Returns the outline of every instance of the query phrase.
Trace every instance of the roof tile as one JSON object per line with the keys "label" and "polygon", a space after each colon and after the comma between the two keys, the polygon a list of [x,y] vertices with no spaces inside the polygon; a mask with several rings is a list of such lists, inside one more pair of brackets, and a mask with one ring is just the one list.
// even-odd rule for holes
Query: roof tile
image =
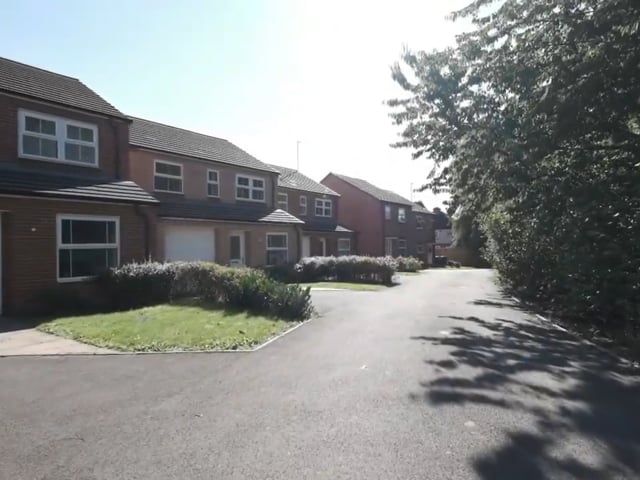
{"label": "roof tile", "polygon": [[24,64],[0,57],[0,91],[14,93],[92,112],[99,113],[111,116],[125,118],[125,115],[77,79]]}
{"label": "roof tile", "polygon": [[412,206],[414,205],[411,201],[391,191],[380,188],[364,180],[347,176],[342,174],[330,173],[332,175],[354,186],[355,187],[381,201],[386,202]]}
{"label": "roof tile", "polygon": [[294,169],[270,164],[272,168],[280,173],[278,180],[278,186],[286,188],[327,195],[339,196],[339,194],[321,183],[315,181]]}
{"label": "roof tile", "polygon": [[216,202],[188,201],[168,203],[164,201],[159,208],[159,215],[163,217],[191,218],[229,221],[250,222],[258,222],[288,224],[303,224],[303,221],[279,209],[273,210],[266,207],[262,208],[253,205],[235,204]]}
{"label": "roof tile", "polygon": [[130,130],[130,144],[134,146],[167,152],[173,154],[185,156],[273,173],[273,169],[227,140],[139,118],[131,117],[132,123]]}

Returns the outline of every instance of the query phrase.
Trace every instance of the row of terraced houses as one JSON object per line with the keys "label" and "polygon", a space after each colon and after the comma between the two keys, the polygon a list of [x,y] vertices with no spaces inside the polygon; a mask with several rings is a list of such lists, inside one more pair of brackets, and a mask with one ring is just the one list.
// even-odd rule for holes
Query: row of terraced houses
{"label": "row of terraced houses", "polygon": [[0,313],[17,314],[37,312],[42,293],[64,289],[91,289],[91,279],[102,270],[132,261],[206,260],[228,265],[266,266],[295,261],[304,256],[361,254],[370,255],[415,255],[428,262],[433,251],[433,215],[424,207],[363,180],[332,173],[319,183],[292,169],[264,163],[228,141],[124,114],[78,80],[0,57]]}

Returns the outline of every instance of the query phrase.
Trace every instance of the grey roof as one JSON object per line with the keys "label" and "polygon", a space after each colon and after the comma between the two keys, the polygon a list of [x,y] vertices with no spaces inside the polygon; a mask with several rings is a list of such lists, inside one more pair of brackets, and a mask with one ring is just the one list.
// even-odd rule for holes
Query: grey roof
{"label": "grey roof", "polygon": [[129,117],[133,122],[130,128],[130,144],[134,146],[156,150],[211,161],[274,173],[273,169],[227,140],[135,117]]}
{"label": "grey roof", "polygon": [[103,177],[87,177],[30,169],[25,169],[8,163],[4,165],[0,161],[0,193],[46,197],[87,199],[110,202],[145,203],[159,203],[156,199],[135,183],[130,181],[120,181]]}
{"label": "grey roof", "polygon": [[235,204],[222,203],[218,202],[185,201],[172,203],[164,202],[159,206],[159,215],[163,217],[192,218],[229,221],[252,222],[259,222],[285,224],[303,224],[303,221],[284,211],[279,209],[274,210],[266,207],[261,208],[253,205]]}
{"label": "grey roof", "polygon": [[364,180],[347,176],[345,175],[333,173],[330,174],[354,186],[355,187],[381,201],[386,202],[412,206],[413,204],[411,201],[391,191],[380,188]]}
{"label": "grey roof", "polygon": [[415,212],[427,214],[433,214],[428,209],[421,205],[417,203],[414,203],[412,207],[412,211]]}
{"label": "grey roof", "polygon": [[7,92],[26,96],[92,112],[104,114],[110,116],[125,118],[125,115],[77,79],[24,64],[0,57],[0,92]]}
{"label": "grey roof", "polygon": [[337,232],[352,233],[352,230],[349,229],[334,222],[330,222],[310,219],[310,220],[305,221],[305,225],[302,228],[306,231],[313,232]]}
{"label": "grey roof", "polygon": [[269,166],[280,173],[278,180],[278,186],[298,190],[314,193],[337,196],[341,196],[339,194],[321,183],[315,181],[301,173],[298,170],[271,164]]}

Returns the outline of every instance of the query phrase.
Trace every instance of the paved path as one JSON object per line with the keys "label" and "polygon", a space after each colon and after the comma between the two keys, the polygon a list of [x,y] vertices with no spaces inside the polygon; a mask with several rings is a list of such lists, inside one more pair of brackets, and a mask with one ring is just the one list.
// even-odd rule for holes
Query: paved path
{"label": "paved path", "polygon": [[257,352],[236,354],[184,354],[160,356],[21,357],[0,359],[0,477],[11,479],[357,479],[589,479],[640,478],[640,384],[638,375],[592,347],[517,310],[499,297],[488,271],[432,271],[419,276],[403,278],[404,285],[381,292],[314,292],[314,296],[323,316]]}
{"label": "paved path", "polygon": [[111,350],[107,349],[85,344],[72,340],[59,337],[32,329],[24,329],[6,332],[0,332],[0,357],[4,356],[23,355],[51,355],[96,354],[115,353]]}

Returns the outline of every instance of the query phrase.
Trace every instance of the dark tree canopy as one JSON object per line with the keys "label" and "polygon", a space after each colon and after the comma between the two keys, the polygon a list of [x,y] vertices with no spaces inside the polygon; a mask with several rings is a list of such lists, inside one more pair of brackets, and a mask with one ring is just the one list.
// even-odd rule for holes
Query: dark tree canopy
{"label": "dark tree canopy", "polygon": [[452,202],[474,221],[487,240],[486,253],[507,285],[521,293],[567,312],[605,324],[637,329],[640,322],[640,75],[640,2],[629,0],[476,0],[450,17],[471,19],[475,28],[460,36],[455,47],[429,52],[404,51],[401,62],[393,66],[392,76],[407,94],[390,102],[392,121],[402,129],[397,147],[411,148],[414,158],[425,157],[433,161],[434,169],[428,173],[423,188],[437,191],[450,187]]}

